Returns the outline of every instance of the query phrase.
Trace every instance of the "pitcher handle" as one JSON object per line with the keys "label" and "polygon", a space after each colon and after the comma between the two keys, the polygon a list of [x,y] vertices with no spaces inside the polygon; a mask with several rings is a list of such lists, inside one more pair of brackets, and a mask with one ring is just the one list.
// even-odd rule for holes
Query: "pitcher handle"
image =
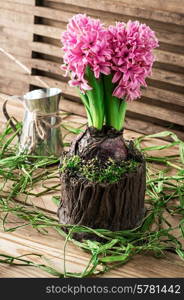
{"label": "pitcher handle", "polygon": [[8,112],[7,111],[6,105],[7,105],[8,100],[6,100],[3,104],[3,109],[2,107],[3,114],[6,119],[9,123],[11,127],[15,132],[17,132],[18,138],[19,137],[20,139],[20,136],[19,131],[18,133],[17,131],[16,124],[13,124],[15,123],[11,120],[14,120],[17,124],[18,122],[14,117],[10,117]]}

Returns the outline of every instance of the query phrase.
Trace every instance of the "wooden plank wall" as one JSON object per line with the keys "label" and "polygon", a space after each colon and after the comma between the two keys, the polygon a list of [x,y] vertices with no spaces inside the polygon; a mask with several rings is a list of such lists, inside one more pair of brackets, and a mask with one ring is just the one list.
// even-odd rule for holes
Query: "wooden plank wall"
{"label": "wooden plank wall", "polygon": [[[170,128],[177,132],[179,135],[184,137],[184,98],[183,100],[184,89],[183,85],[184,79],[184,20],[183,16],[184,10],[184,0],[118,0],[95,0],[91,1],[87,0],[42,0],[38,1],[32,0],[18,0],[6,1],[0,0],[2,18],[0,18],[0,29],[4,36],[3,41],[4,45],[29,68],[32,70],[32,75],[25,74],[25,70],[17,70],[17,66],[14,65],[0,56],[0,64],[5,72],[8,84],[2,86],[3,80],[2,74],[0,81],[0,91],[12,94],[26,91],[28,82],[31,88],[42,87],[46,84],[49,86],[57,86],[61,88],[67,101],[63,101],[63,108],[79,114],[84,114],[84,109],[81,110],[80,101],[75,90],[67,85],[67,79],[63,76],[60,66],[62,62],[62,55],[60,39],[61,33],[65,30],[68,19],[76,13],[85,13],[91,16],[100,18],[107,24],[119,21],[138,20],[147,24],[155,31],[160,42],[160,46],[155,52],[157,59],[154,65],[153,74],[147,81],[149,87],[143,93],[143,97],[139,100],[129,104],[127,117],[126,127],[137,131],[146,133],[157,132],[165,127]],[[16,78],[16,80],[11,80],[10,88],[6,89],[10,82],[9,78]],[[19,81],[17,77],[16,71],[19,75]]]}
{"label": "wooden plank wall", "polygon": [[[29,90],[29,79],[28,77],[29,73],[26,69],[15,63],[15,59],[19,64],[22,63],[28,67],[29,62],[31,58],[32,52],[31,45],[33,37],[33,31],[34,15],[29,13],[29,8],[35,5],[35,0],[16,0],[6,1],[0,0],[0,34],[1,38],[0,47],[0,91],[11,95],[16,94],[21,94]],[[29,67],[30,73],[31,71],[30,67]]]}

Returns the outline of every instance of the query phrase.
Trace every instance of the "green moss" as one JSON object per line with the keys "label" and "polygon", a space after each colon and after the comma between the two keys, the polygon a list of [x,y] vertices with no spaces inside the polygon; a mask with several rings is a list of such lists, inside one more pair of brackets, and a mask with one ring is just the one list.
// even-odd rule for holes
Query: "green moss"
{"label": "green moss", "polygon": [[79,156],[75,156],[69,157],[65,156],[62,162],[62,166],[60,170],[62,174],[65,170],[74,171],[72,172],[77,171],[78,171],[80,167],[81,162],[81,158]]}
{"label": "green moss", "polygon": [[79,156],[74,156],[70,157],[66,157],[63,159],[63,163],[61,169],[61,173],[68,172],[74,176],[84,177],[85,178],[91,182],[112,183],[119,181],[124,174],[135,170],[137,167],[139,163],[135,161],[131,160],[119,162],[117,162],[110,158],[104,163],[99,162],[97,158],[95,158],[91,160],[86,161],[82,160]]}

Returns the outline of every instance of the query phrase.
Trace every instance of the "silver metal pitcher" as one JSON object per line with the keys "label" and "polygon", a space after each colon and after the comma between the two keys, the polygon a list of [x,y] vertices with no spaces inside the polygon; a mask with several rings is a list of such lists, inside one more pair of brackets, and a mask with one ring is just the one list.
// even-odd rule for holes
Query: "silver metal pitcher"
{"label": "silver metal pitcher", "polygon": [[[63,145],[61,131],[61,117],[59,113],[59,104],[61,97],[61,90],[57,88],[44,88],[42,89],[34,90],[25,94],[23,97],[15,97],[21,100],[25,108],[22,131],[19,137],[19,153],[25,153],[38,155],[42,156],[46,156],[53,155],[59,157],[63,151]],[[11,120],[7,112],[5,104],[4,109],[4,114],[7,119]],[[13,122],[10,122],[10,125],[15,129]]]}

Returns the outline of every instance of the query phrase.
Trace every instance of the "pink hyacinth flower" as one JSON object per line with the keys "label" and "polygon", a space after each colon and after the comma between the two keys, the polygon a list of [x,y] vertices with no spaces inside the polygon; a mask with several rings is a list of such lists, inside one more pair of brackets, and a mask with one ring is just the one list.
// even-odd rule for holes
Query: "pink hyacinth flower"
{"label": "pink hyacinth flower", "polygon": [[111,58],[111,50],[108,45],[108,32],[100,22],[99,20],[93,19],[83,14],[78,14],[73,17],[69,22],[67,29],[62,35],[62,39],[64,55],[64,67],[67,74],[71,73],[72,81],[71,79],[70,84],[77,86],[83,91],[89,90],[90,88],[85,78],[86,67],[89,66],[93,72],[95,77],[99,78],[101,73],[106,75],[110,74],[111,70],[111,63],[109,62]]}
{"label": "pink hyacinth flower", "polygon": [[136,99],[136,98],[140,97],[140,92],[141,86],[146,86],[145,78],[151,74],[151,69],[155,58],[152,52],[154,48],[158,47],[158,42],[153,31],[149,27],[144,24],[141,24],[137,21],[134,22],[130,21],[127,24],[123,23],[118,23],[114,26],[109,26],[108,30],[110,47],[112,51],[111,67],[113,75],[112,82],[116,84],[113,95],[120,99],[123,98],[127,101]]}

